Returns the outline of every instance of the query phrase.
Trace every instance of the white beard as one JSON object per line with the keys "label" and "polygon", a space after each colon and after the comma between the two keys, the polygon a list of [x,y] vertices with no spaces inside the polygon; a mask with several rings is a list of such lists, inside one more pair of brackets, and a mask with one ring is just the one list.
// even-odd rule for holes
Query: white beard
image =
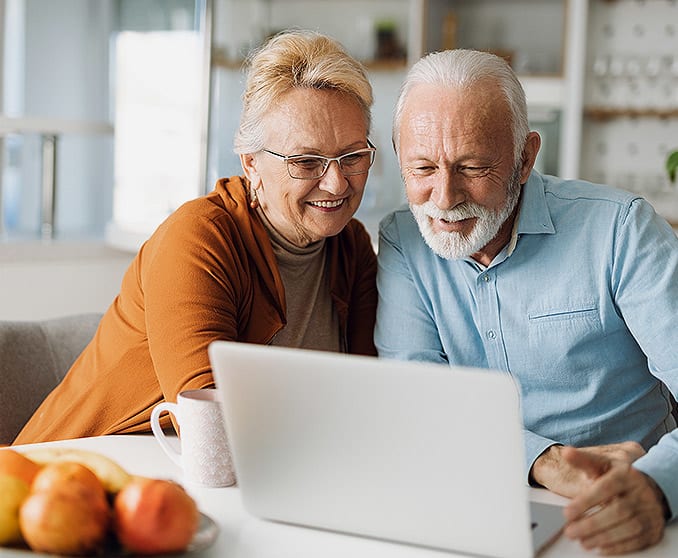
{"label": "white beard", "polygon": [[[461,259],[470,256],[479,251],[495,238],[503,224],[513,211],[518,203],[521,189],[519,179],[519,169],[515,170],[507,185],[507,197],[505,205],[496,212],[474,203],[464,203],[450,210],[441,210],[430,200],[420,205],[410,204],[410,209],[416,220],[420,231],[427,245],[439,256],[446,259]],[[452,222],[475,217],[477,219],[473,228],[468,235],[458,232],[434,231],[431,221],[441,219]]]}

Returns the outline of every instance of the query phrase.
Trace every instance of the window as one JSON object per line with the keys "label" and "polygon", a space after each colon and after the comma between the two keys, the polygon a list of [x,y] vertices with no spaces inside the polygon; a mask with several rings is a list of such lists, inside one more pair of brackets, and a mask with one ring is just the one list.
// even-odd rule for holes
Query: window
{"label": "window", "polygon": [[[53,235],[57,239],[83,238],[102,239],[108,235],[125,246],[135,249],[166,215],[184,201],[202,193],[200,124],[203,119],[203,49],[199,24],[207,3],[197,0],[0,0],[3,48],[0,52],[0,225],[5,239],[27,239]],[[54,173],[55,198],[49,208],[50,174]]]}

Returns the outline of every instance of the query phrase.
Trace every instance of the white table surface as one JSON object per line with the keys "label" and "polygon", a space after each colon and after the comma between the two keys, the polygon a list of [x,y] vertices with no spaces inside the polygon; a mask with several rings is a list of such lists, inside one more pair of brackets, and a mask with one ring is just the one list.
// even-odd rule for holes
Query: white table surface
{"label": "white table surface", "polygon": [[[199,504],[200,509],[219,525],[220,533],[214,545],[204,551],[190,556],[222,558],[333,558],[369,557],[382,558],[432,558],[459,557],[467,555],[432,550],[418,547],[282,524],[261,520],[250,515],[243,509],[238,487],[206,488],[183,484]],[[182,481],[180,469],[167,457],[151,435],[110,436],[54,442],[50,444],[89,449],[110,456],[133,474]],[[674,558],[678,556],[678,522],[673,522],[667,529],[664,539],[657,545],[643,552],[624,555],[628,557],[659,558]],[[563,537],[540,555],[545,558],[591,557],[596,555],[583,550],[575,543]],[[564,503],[564,499],[542,490],[531,490],[533,500]],[[0,557],[24,558],[38,555],[30,552],[0,548]]]}

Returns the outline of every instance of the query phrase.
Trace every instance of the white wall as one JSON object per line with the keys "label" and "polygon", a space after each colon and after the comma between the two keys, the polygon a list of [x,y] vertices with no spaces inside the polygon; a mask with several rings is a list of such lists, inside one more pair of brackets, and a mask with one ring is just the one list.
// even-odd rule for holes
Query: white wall
{"label": "white wall", "polygon": [[86,312],[104,312],[118,293],[123,275],[135,254],[115,250],[96,244],[55,243],[43,244],[37,242],[5,244],[0,246],[0,320],[23,320],[44,319]]}

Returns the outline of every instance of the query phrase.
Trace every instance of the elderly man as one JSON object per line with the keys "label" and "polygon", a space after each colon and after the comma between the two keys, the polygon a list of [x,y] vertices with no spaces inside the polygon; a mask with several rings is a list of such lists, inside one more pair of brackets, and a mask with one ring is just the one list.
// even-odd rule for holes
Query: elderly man
{"label": "elderly man", "polygon": [[403,85],[394,116],[394,140],[410,207],[390,214],[381,222],[378,277],[379,301],[375,341],[381,357],[439,362],[501,370],[512,375],[520,387],[525,428],[526,480],[572,498],[566,509],[566,535],[604,554],[622,553],[650,546],[662,538],[665,522],[678,514],[678,433],[671,411],[672,399],[678,392],[678,240],[669,225],[639,196],[604,186],[541,175],[532,169],[540,146],[539,134],[528,129],[525,95],[514,73],[503,60],[487,53],[459,50],[431,54],[414,65]]}

